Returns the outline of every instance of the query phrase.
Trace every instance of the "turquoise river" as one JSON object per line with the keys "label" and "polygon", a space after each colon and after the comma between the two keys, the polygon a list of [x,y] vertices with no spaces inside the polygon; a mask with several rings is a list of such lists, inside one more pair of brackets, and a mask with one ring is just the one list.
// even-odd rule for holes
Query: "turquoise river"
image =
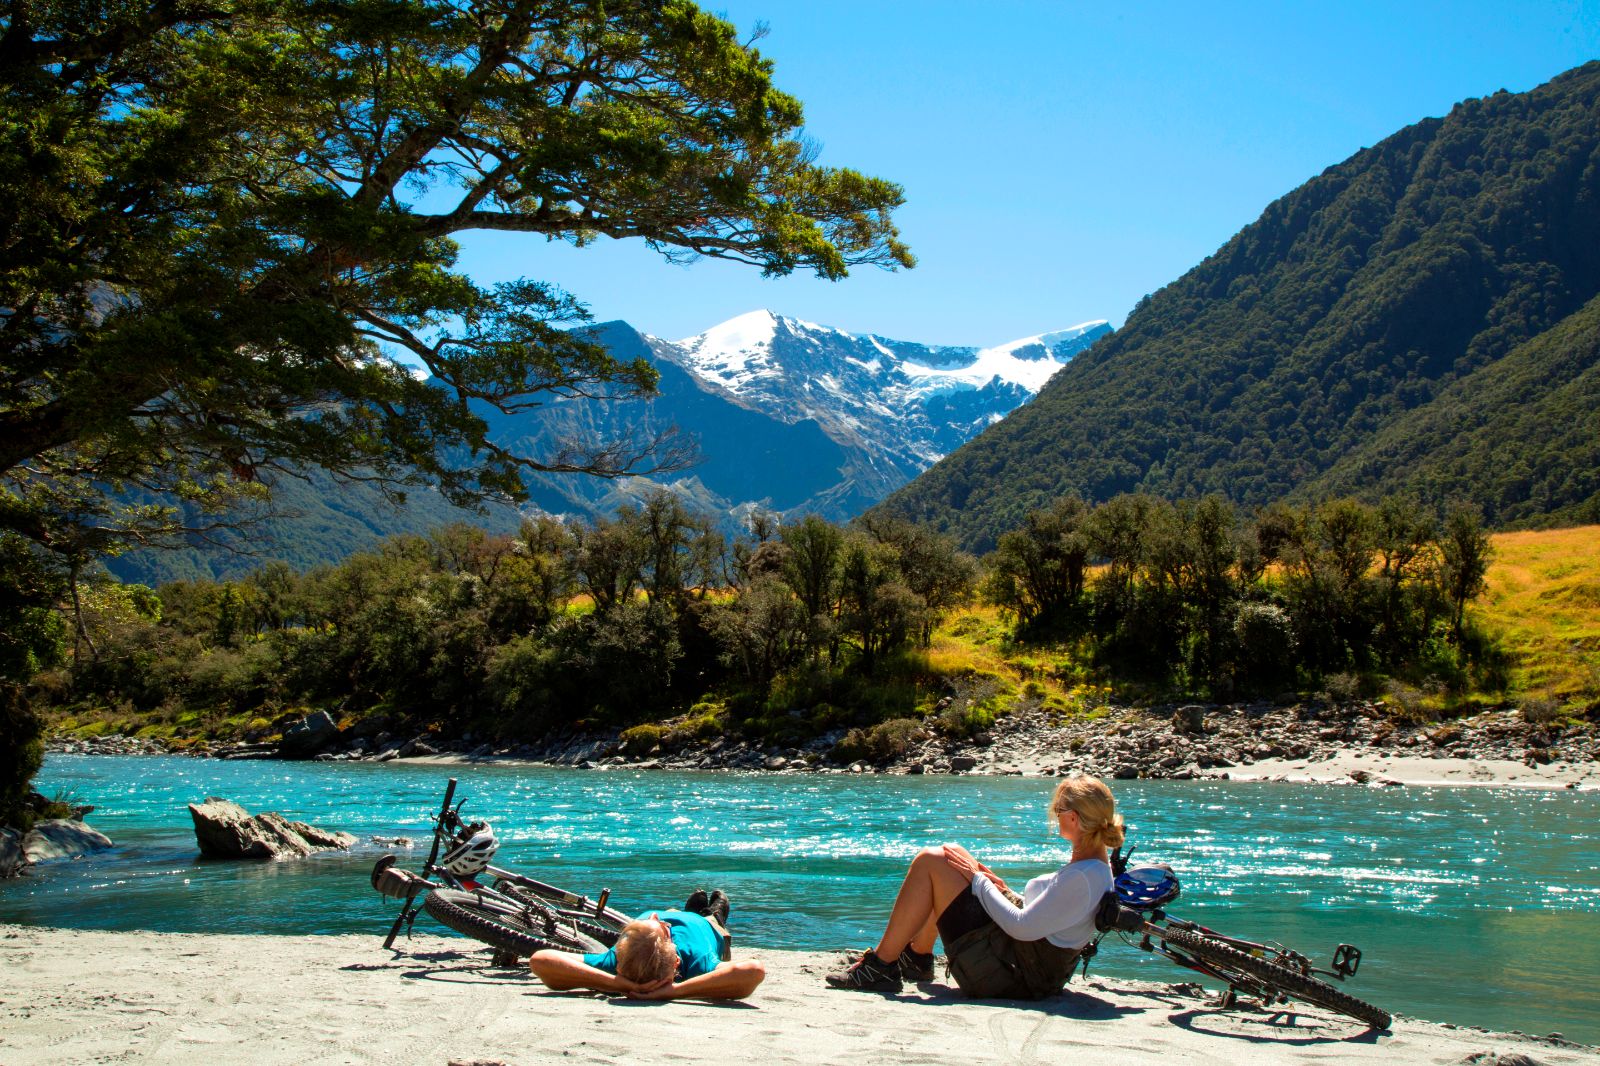
{"label": "turquoise river", "polygon": [[[185,804],[213,794],[363,837],[411,835],[419,845],[402,864],[419,865],[446,777],[457,776],[466,817],[490,820],[503,844],[496,863],[591,893],[609,886],[614,904],[626,910],[672,904],[696,886],[723,887],[734,901],[732,925],[739,944],[819,950],[865,945],[874,940],[907,860],[924,843],[959,840],[1016,884],[1064,860],[1043,812],[1051,781],[1025,778],[729,774],[566,770],[508,766],[322,764],[57,755],[48,757],[36,787],[97,806],[89,821],[118,845],[89,859],[47,865],[0,887],[0,922],[96,928],[289,935],[369,932],[376,954],[395,908],[370,890],[367,872],[383,848],[363,843],[352,852],[278,864],[200,862]],[[1366,959],[1348,990],[1387,1009],[1416,1017],[1600,1043],[1600,797],[1593,793],[1475,788],[1368,788],[1215,782],[1115,782],[1140,860],[1169,862],[1184,881],[1175,913],[1233,934],[1292,945],[1323,963],[1341,940],[1361,946]],[[1108,938],[1093,968],[1102,975],[1178,981],[1193,975]],[[447,933],[424,914],[416,928]]]}

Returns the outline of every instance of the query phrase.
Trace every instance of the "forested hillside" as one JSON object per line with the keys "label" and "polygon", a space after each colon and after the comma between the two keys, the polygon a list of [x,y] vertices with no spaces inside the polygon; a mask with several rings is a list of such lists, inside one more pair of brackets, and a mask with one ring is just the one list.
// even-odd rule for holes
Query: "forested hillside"
{"label": "forested hillside", "polygon": [[1310,495],[1327,497],[1377,489],[1391,493],[1452,496],[1476,501],[1506,525],[1600,523],[1600,296],[1579,311],[1495,363],[1448,385],[1431,404],[1410,412],[1348,455],[1310,485]]}
{"label": "forested hillside", "polygon": [[1593,384],[1597,334],[1589,302],[1600,292],[1600,67],[1600,61],[1574,70],[1527,94],[1501,93],[1459,104],[1443,119],[1425,119],[1329,170],[1278,201],[1197,268],[1140,303],[1123,328],[1062,369],[1035,399],[886,500],[885,510],[953,533],[967,548],[986,549],[1032,509],[1070,492],[1094,501],[1137,490],[1177,499],[1218,492],[1245,506],[1336,491],[1373,497],[1400,485],[1433,502],[1468,493],[1493,522],[1529,521],[1541,515],[1591,515],[1596,505]]}

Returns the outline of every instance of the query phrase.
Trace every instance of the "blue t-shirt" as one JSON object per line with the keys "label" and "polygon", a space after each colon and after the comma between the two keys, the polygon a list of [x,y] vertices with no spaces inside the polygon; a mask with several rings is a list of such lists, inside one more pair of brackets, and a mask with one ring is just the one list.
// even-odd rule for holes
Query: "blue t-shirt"
{"label": "blue t-shirt", "polygon": [[[676,910],[663,910],[640,915],[641,920],[656,916],[667,925],[672,941],[678,952],[679,962],[676,979],[680,981],[711,972],[720,964],[722,949],[722,937],[706,918],[697,914]],[[614,947],[605,952],[584,955],[583,960],[586,964],[612,974],[617,972],[616,952]]]}

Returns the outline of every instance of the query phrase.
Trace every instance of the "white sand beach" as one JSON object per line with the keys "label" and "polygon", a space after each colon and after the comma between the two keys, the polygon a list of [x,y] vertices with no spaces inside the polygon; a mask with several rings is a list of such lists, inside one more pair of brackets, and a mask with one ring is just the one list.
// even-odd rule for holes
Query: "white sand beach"
{"label": "white sand beach", "polygon": [[[1317,758],[1270,758],[1217,770],[1201,771],[1194,776],[1200,780],[1225,778],[1236,781],[1257,781],[1422,786],[1475,786],[1600,791],[1600,762],[1564,761],[1533,765],[1509,759],[1430,757],[1352,748]],[[983,765],[971,772],[978,775],[1056,776],[1057,755],[1041,754],[1030,757],[1017,757],[1000,766]],[[394,760],[398,764],[453,766],[468,765],[542,765],[525,759],[493,756],[472,758],[454,753]],[[592,772],[635,772],[639,766],[623,763]],[[723,768],[701,772],[727,773]],[[844,773],[836,768],[821,772]],[[887,772],[905,772],[901,767]]]}
{"label": "white sand beach", "polygon": [[891,997],[824,990],[820,978],[838,956],[762,949],[739,953],[765,963],[770,976],[754,998],[744,1004],[637,1003],[585,994],[552,993],[524,972],[489,967],[487,950],[463,938],[415,937],[390,953],[372,936],[280,937],[75,931],[0,925],[0,1063],[16,1066],[98,1062],[231,1064],[538,1063],[762,1062],[764,1066],[845,1062],[1119,1064],[1137,1061],[1253,1066],[1287,1062],[1417,1064],[1491,1063],[1518,1053],[1544,1066],[1600,1065],[1595,1049],[1401,1018],[1387,1034],[1315,1008],[1288,1014],[1219,1010],[1170,985],[1103,978],[1075,979],[1067,994],[1040,1003],[967,1001],[937,982]]}
{"label": "white sand beach", "polygon": [[1277,758],[1258,761],[1251,765],[1232,767],[1226,771],[1232,781],[1279,781],[1351,784],[1363,778],[1368,785],[1445,786],[1484,786],[1510,788],[1600,790],[1600,762],[1556,762],[1533,765],[1506,759],[1407,756],[1392,752],[1351,749],[1318,760]]}

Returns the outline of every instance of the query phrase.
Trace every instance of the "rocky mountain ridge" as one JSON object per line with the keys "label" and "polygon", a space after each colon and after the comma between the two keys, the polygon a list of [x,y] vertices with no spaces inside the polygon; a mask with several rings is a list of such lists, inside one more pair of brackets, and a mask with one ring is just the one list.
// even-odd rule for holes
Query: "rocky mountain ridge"
{"label": "rocky mountain ridge", "polygon": [[1102,319],[988,348],[926,345],[868,334],[860,335],[759,310],[742,315],[678,342],[649,338],[657,355],[744,402],[784,421],[815,420],[834,439],[863,445],[915,475],[1037,393],[1058,369],[1112,330]]}
{"label": "rocky mountain ridge", "polygon": [[[569,441],[645,441],[673,427],[695,443],[700,460],[690,468],[610,480],[571,475],[530,474],[528,511],[587,519],[605,517],[666,487],[734,533],[757,507],[793,517],[813,512],[836,522],[850,519],[1031,398],[1058,369],[1112,330],[1099,320],[989,348],[929,345],[840,330],[762,311],[742,315],[678,342],[650,336],[619,320],[585,328],[620,360],[648,359],[661,373],[658,395],[642,401],[566,400],[513,416],[484,409],[492,441],[525,455],[551,455]],[[197,542],[191,549],[134,552],[109,563],[119,578],[153,584],[179,578],[230,577],[280,557],[298,569],[335,561],[396,533],[426,533],[452,521],[465,521],[499,532],[516,530],[520,509],[501,504],[477,513],[452,507],[430,489],[413,490],[400,510],[365,485],[336,485],[314,472],[304,480],[280,477],[273,491],[278,516],[252,527],[248,555]]]}

